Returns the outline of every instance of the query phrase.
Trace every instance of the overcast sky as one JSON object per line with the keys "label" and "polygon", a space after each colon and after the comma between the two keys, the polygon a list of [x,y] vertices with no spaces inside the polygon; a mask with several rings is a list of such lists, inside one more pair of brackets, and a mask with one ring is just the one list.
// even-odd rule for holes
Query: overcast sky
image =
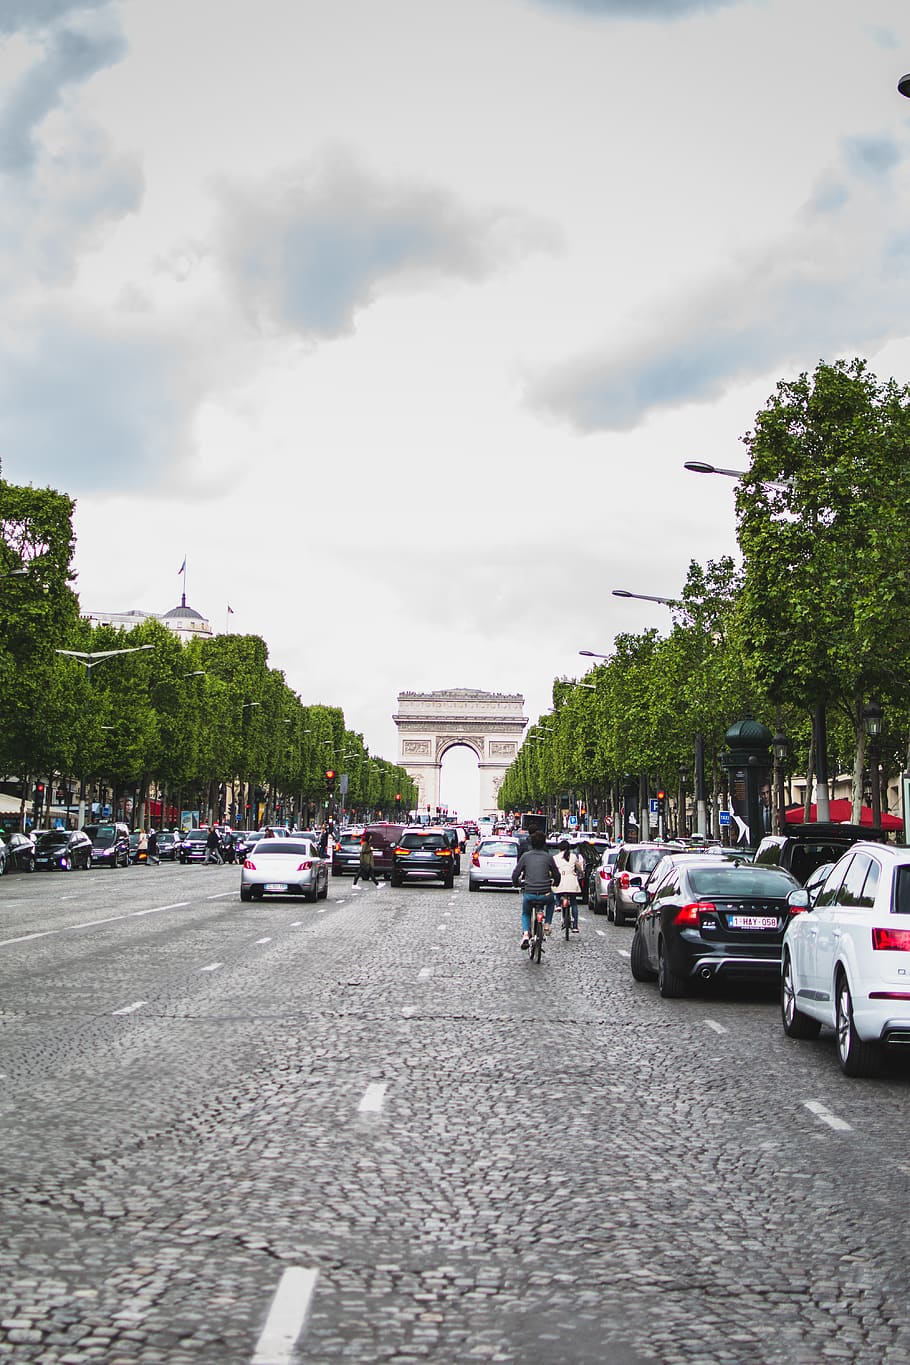
{"label": "overcast sky", "polygon": [[215,627],[260,633],[302,699],[339,704],[376,753],[398,756],[391,717],[399,690],[466,686],[524,693],[531,719],[549,706],[552,677],[584,671],[579,648],[607,651],[617,631],[668,626],[665,609],[612,599],[612,587],[673,595],[689,564],[734,550],[732,483],[683,472],[684,459],[741,464],[740,441],[778,380],[842,355],[865,354],[878,375],[910,380],[910,104],[895,89],[910,64],[910,7],[902,0],[275,0],[0,0],[0,444],[5,478],[65,489],[77,498],[78,588],[84,609],[167,609],[178,601],[185,555],[188,599]]}

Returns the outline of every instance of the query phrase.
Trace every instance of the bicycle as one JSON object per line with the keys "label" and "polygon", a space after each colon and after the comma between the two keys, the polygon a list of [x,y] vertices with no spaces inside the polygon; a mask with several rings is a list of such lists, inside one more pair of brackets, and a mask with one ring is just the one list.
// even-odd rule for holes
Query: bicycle
{"label": "bicycle", "polygon": [[572,927],[572,917],[571,904],[568,895],[562,895],[560,898],[560,906],[562,917],[562,925],[566,941],[569,940]]}
{"label": "bicycle", "polygon": [[543,948],[545,933],[545,908],[539,904],[532,907],[531,930],[528,945],[528,952],[529,960],[540,963],[542,959]]}

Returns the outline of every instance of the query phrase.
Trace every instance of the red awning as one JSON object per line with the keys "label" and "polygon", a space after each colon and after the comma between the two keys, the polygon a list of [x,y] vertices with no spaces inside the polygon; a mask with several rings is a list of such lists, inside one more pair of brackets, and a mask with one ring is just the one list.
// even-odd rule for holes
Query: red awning
{"label": "red awning", "polygon": [[[829,802],[830,823],[852,823],[852,804],[848,798],[841,798]],[[880,827],[887,831],[903,830],[903,821],[898,817],[882,811]],[[785,813],[786,822],[792,824],[803,824],[803,805],[788,808]],[[860,824],[871,827],[873,823],[871,807],[861,806]],[[817,806],[813,802],[809,809],[809,820],[812,824],[817,821]]]}

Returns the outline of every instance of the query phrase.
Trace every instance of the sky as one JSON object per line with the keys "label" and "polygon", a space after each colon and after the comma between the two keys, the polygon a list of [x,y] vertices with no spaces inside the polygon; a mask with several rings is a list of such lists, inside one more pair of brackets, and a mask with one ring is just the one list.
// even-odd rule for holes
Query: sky
{"label": "sky", "polygon": [[77,588],[84,611],[167,610],[179,600],[185,557],[187,601],[222,629],[260,634],[301,700],[339,705],[375,754],[398,758],[393,716],[399,691],[463,687],[524,694],[531,721],[550,706],[553,677],[584,674],[580,648],[608,653],[617,632],[669,627],[665,607],[612,598],[612,588],[674,596],[690,564],[735,552],[732,481],[684,472],[685,459],[742,467],[741,439],[779,381],[841,356],[864,355],[877,375],[910,382],[910,104],[895,88],[910,65],[910,8],[902,0],[449,0],[0,0],[0,451],[5,479],[63,489],[76,499]]}

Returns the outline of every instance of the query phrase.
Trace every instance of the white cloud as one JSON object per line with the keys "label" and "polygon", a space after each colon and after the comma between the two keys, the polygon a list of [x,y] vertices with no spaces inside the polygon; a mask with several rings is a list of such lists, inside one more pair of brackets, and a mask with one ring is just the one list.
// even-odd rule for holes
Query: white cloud
{"label": "white cloud", "polygon": [[503,208],[470,209],[444,188],[374,176],[348,154],[335,148],[308,165],[282,169],[265,184],[225,184],[220,191],[224,258],[233,286],[244,307],[265,327],[291,328],[306,336],[331,337],[351,331],[357,313],[386,291],[413,289],[440,278],[479,281],[533,250],[555,250],[559,239],[553,228],[521,212]]}

